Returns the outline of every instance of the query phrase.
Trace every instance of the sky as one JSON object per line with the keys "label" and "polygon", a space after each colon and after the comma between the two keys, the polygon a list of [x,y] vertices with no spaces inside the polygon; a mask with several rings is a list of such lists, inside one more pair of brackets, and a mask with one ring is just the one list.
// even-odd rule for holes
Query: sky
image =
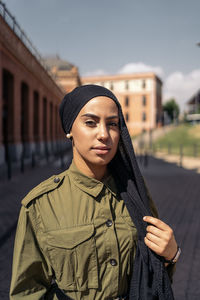
{"label": "sky", "polygon": [[79,0],[3,0],[11,13],[36,47],[42,56],[55,55],[76,65],[79,69],[81,76],[140,72],[153,71],[163,80],[163,98],[164,102],[171,98],[175,98],[182,110],[186,108],[185,102],[200,88],[200,49],[197,45],[200,40],[200,0],[194,0]]}

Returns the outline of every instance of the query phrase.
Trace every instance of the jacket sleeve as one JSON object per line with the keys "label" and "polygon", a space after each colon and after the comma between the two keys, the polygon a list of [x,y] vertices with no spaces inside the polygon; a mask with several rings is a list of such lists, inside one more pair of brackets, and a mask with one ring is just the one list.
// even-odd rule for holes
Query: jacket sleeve
{"label": "jacket sleeve", "polygon": [[22,206],[19,217],[15,240],[13,259],[12,277],[11,281],[10,292],[10,300],[34,300],[47,299],[45,295],[46,295],[48,290],[50,289],[52,276],[50,267],[48,263],[44,257],[38,244],[35,232],[31,223],[28,209]]}

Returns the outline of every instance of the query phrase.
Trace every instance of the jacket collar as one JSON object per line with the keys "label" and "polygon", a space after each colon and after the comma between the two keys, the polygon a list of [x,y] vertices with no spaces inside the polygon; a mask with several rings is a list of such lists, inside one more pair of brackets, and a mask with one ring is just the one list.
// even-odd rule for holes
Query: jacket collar
{"label": "jacket collar", "polygon": [[103,182],[91,177],[89,177],[81,172],[76,166],[74,161],[72,161],[72,162],[69,169],[69,173],[70,177],[75,185],[83,191],[93,196],[93,197],[97,197],[100,193],[103,190],[104,186],[116,197],[117,193],[117,191],[113,177],[110,175],[103,180]]}

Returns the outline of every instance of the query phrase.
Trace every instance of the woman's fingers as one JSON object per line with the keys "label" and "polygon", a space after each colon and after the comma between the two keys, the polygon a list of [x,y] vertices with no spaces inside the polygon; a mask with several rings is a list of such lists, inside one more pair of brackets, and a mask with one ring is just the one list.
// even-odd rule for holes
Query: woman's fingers
{"label": "woman's fingers", "polygon": [[169,230],[170,227],[165,223],[159,219],[157,218],[155,218],[151,216],[146,216],[142,219],[146,222],[152,224],[161,230]]}
{"label": "woman's fingers", "polygon": [[151,242],[159,246],[161,242],[161,239],[157,236],[153,234],[148,232],[146,235],[146,238]]}
{"label": "woman's fingers", "polygon": [[150,216],[146,216],[142,219],[146,222],[153,225],[148,225],[146,229],[147,233],[145,239],[144,238],[145,243],[148,247],[159,255],[163,256],[168,260],[172,259],[174,256],[177,250],[177,244],[174,236],[173,231],[169,225],[158,219]]}
{"label": "woman's fingers", "polygon": [[171,238],[173,235],[173,231],[171,229],[167,230],[162,230],[154,226],[149,225],[149,226],[146,227],[147,232],[152,234],[162,239],[167,241],[167,240],[171,239]]}
{"label": "woman's fingers", "polygon": [[150,240],[146,237],[144,239],[146,245],[152,250],[159,255],[162,256],[160,246],[156,244]]}

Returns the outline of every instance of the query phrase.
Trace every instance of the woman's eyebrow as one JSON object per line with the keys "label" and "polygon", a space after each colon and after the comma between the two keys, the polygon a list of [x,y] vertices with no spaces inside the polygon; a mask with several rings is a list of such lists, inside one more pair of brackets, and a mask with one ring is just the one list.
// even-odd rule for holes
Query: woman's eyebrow
{"label": "woman's eyebrow", "polygon": [[117,115],[112,115],[114,116],[110,116],[105,119],[119,119],[119,116]]}
{"label": "woman's eyebrow", "polygon": [[99,118],[97,115],[91,113],[87,113],[80,116],[82,117],[86,117]]}
{"label": "woman's eyebrow", "polygon": [[[94,114],[90,113],[86,113],[86,114],[81,115],[81,117],[85,117],[98,118],[99,120],[100,117]],[[117,115],[112,115],[110,116],[109,116],[105,119],[119,119],[119,116]]]}

